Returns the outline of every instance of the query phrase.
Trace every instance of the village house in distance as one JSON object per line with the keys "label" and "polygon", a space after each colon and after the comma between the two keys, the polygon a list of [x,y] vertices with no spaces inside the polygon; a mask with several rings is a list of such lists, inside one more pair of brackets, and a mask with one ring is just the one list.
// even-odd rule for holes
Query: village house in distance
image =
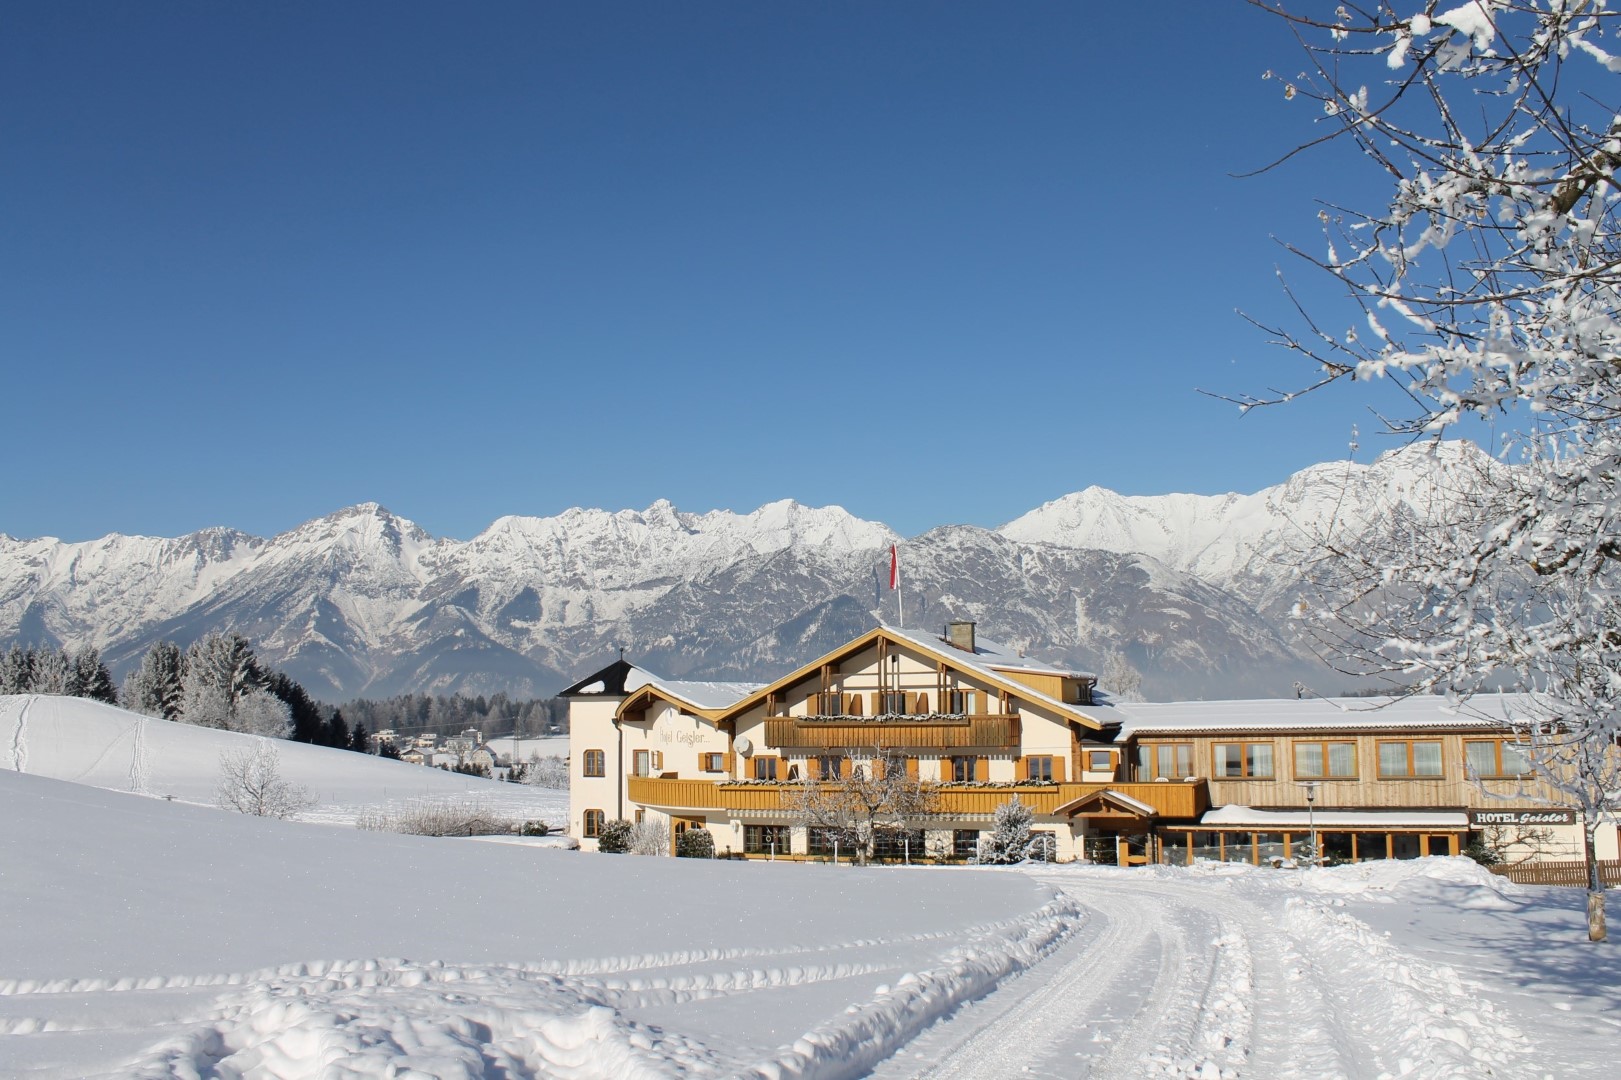
{"label": "village house in distance", "polygon": [[[798,799],[807,781],[833,783],[849,769],[901,769],[934,792],[928,814],[884,829],[876,841],[879,857],[968,859],[1000,806],[1015,797],[1032,809],[1058,860],[1186,863],[1198,858],[1258,863],[1299,854],[1316,828],[1324,859],[1353,861],[1459,853],[1474,839],[1521,860],[1581,858],[1582,832],[1575,813],[1535,800],[1528,767],[1507,727],[1448,708],[1441,697],[1414,697],[1376,708],[1366,699],[1298,699],[1117,705],[1095,689],[1095,677],[1030,661],[977,637],[973,622],[957,622],[939,636],[882,625],[768,685],[665,680],[622,659],[562,691],[570,703],[570,832],[590,850],[607,820],[666,820],[673,838],[687,828],[708,828],[718,852],[754,858],[823,858],[833,853],[818,829],[807,826]],[[1617,829],[1600,832],[1598,858],[1617,858]]]}

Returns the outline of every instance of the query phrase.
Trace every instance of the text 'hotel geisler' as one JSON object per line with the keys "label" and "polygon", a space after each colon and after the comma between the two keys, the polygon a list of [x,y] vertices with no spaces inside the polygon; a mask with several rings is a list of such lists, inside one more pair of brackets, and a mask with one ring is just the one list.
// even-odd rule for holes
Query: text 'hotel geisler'
{"label": "text 'hotel geisler'", "polygon": [[[1354,860],[1459,853],[1473,836],[1535,847],[1519,855],[1552,859],[1579,858],[1583,842],[1576,814],[1541,802],[1522,751],[1509,727],[1435,697],[1414,697],[1375,707],[1368,700],[1319,698],[1122,705],[1095,691],[1094,676],[1040,664],[976,638],[974,623],[953,623],[939,636],[881,625],[768,685],[665,680],[623,659],[570,686],[570,831],[590,849],[608,819],[665,820],[673,837],[693,826],[709,829],[717,852],[763,858],[824,858],[832,852],[795,810],[806,783],[833,783],[850,769],[901,769],[934,793],[925,819],[897,823],[876,838],[877,857],[967,859],[1000,806],[1015,797],[1028,806],[1058,859],[1185,863],[1197,858],[1258,862],[1301,853],[1315,827],[1324,858]],[[1617,858],[1616,829],[1600,834],[1598,857]]]}

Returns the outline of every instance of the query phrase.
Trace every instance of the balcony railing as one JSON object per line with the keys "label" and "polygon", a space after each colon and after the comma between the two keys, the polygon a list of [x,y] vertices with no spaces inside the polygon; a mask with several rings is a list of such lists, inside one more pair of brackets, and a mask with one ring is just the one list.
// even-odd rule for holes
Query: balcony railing
{"label": "balcony railing", "polygon": [[767,719],[765,740],[768,747],[791,749],[915,749],[929,750],[980,748],[1002,750],[1018,748],[1021,735],[1021,721],[1017,715],[997,715],[962,717],[936,715],[911,719],[862,720],[855,717],[800,717]]}
{"label": "balcony railing", "polygon": [[[1182,820],[1195,818],[1210,806],[1207,783],[1201,779],[1193,782],[1020,784],[994,787],[946,783],[934,785],[939,815],[989,815],[1015,794],[1038,815],[1050,814],[1055,808],[1105,788],[1153,807],[1160,818]],[[701,810],[726,810],[744,813],[785,811],[793,808],[792,794],[801,786],[797,783],[734,783],[666,778],[629,777],[627,790],[631,801],[662,808]]]}

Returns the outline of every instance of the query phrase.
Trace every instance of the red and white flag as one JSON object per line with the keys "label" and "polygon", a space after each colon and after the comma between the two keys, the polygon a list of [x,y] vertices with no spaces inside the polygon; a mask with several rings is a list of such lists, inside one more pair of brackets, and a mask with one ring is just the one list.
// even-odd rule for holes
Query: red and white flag
{"label": "red and white flag", "polygon": [[892,544],[891,549],[890,588],[892,591],[898,588],[900,578],[898,564],[898,557],[897,546]]}

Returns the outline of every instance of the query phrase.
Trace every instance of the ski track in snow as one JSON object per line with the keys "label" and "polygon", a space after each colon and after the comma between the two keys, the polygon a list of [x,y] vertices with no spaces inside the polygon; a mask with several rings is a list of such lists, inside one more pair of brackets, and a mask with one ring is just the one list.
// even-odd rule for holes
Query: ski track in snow
{"label": "ski track in snow", "polygon": [[35,700],[34,695],[29,695],[24,698],[16,717],[15,726],[12,733],[11,748],[13,768],[18,772],[27,772],[27,744],[26,731],[29,712]]}
{"label": "ski track in snow", "polygon": [[129,775],[131,792],[146,794],[149,774],[145,742],[145,738],[148,719],[143,717],[135,721],[133,732],[133,742]]}
{"label": "ski track in snow", "polygon": [[1035,875],[1064,892],[1083,909],[1087,927],[1048,963],[931,1029],[872,1074],[880,1080],[988,1080],[1007,1077],[1098,1078],[1181,1077],[1199,1080],[1378,1080],[1389,1077],[1435,1080],[1537,1075],[1530,1041],[1451,970],[1406,956],[1365,924],[1334,909],[1334,901],[1292,896],[1278,913],[1251,901],[1218,877],[1184,880],[1046,871]]}

